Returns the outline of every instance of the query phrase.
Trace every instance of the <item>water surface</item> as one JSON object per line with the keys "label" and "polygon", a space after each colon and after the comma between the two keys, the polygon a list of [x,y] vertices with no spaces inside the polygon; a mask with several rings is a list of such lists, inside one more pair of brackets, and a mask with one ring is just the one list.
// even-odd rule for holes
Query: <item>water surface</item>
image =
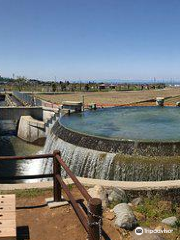
{"label": "water surface", "polygon": [[[15,136],[0,136],[0,156],[23,156],[35,154],[42,149],[41,148],[41,147],[31,144],[27,143],[24,141]],[[39,160],[22,160],[16,161],[10,160],[12,161],[7,160],[9,161],[0,161],[0,176],[11,176],[29,174],[34,174],[39,173]]]}
{"label": "water surface", "polygon": [[120,140],[129,140],[152,141],[180,141],[180,108],[176,107],[160,107],[119,107],[103,109],[99,109],[95,111],[87,111],[80,113],[74,113],[69,116],[65,115],[60,120],[63,126],[78,132],[91,135]]}
{"label": "water surface", "polygon": [[[8,120],[2,120],[4,121],[0,121],[0,156],[24,156],[37,154],[41,149],[42,151],[42,147],[37,146],[26,142],[20,139],[16,136],[17,134],[17,129],[18,121]],[[0,161],[0,176],[8,176],[38,174],[42,173],[42,165],[44,160],[21,160],[17,161]],[[5,106],[5,102],[4,101],[0,101],[0,106]]]}

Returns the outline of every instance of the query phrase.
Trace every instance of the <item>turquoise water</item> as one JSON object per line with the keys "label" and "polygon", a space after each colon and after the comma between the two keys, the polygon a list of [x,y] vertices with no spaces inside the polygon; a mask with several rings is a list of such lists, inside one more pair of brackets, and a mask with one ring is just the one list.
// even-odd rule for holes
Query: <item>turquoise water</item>
{"label": "turquoise water", "polygon": [[130,140],[153,141],[180,141],[180,108],[176,107],[118,107],[114,108],[99,109],[95,111],[87,111],[80,113],[75,113],[68,116],[63,116],[60,121],[62,125],[68,128],[81,133],[102,137],[115,139],[122,140]]}

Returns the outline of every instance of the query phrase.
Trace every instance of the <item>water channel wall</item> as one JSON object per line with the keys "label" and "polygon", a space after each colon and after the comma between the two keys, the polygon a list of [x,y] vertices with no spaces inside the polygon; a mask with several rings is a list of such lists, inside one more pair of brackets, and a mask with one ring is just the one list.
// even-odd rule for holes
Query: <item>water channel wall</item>
{"label": "water channel wall", "polygon": [[53,122],[54,116],[58,117],[57,116],[59,112],[59,109],[50,108],[44,107],[24,107],[20,106],[22,107],[0,107],[0,121],[3,122],[8,122],[9,120],[13,122],[16,124],[17,132],[17,136],[22,139],[28,142],[34,143],[39,145],[43,145],[45,141],[46,133],[48,128],[52,127],[50,123]]}
{"label": "water channel wall", "polygon": [[[68,166],[75,175],[83,177],[99,179],[106,179],[118,181],[163,181],[180,179],[180,157],[179,155],[180,151],[178,147],[178,143],[150,143],[146,142],[137,144],[133,142],[113,141],[113,140],[94,137],[79,133],[66,128],[57,121],[47,136],[45,146],[43,152],[46,153],[50,153],[56,150],[60,150],[62,157]],[[42,168],[45,173],[50,171],[52,168],[52,161],[50,158]]]}
{"label": "water channel wall", "polygon": [[52,129],[55,135],[59,138],[60,138],[66,142],[73,144],[80,147],[87,148],[99,151],[114,153],[133,155],[142,156],[180,156],[180,143],[179,141],[167,142],[157,142],[143,141],[117,140],[100,137],[89,135],[74,131],[65,127],[57,121]]}
{"label": "water channel wall", "polygon": [[43,121],[45,122],[53,116],[55,112],[59,111],[58,110],[53,108],[39,107],[29,107],[22,106],[18,107],[0,107],[0,120],[19,120],[21,116],[30,116],[37,120]]}
{"label": "water channel wall", "polygon": [[30,116],[22,116],[20,119],[18,129],[17,136],[23,140],[27,141],[28,142],[43,146],[45,142],[46,137],[45,130],[45,123],[42,121],[37,120],[33,118]]}

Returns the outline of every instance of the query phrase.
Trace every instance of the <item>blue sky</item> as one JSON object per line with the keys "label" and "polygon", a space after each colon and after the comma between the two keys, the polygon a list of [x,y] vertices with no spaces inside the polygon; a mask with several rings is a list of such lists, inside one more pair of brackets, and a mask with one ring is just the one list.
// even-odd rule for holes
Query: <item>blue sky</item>
{"label": "blue sky", "polygon": [[0,0],[0,75],[12,77],[12,74],[41,79],[54,80],[55,76],[59,80],[75,79],[79,80],[114,79],[152,79],[156,76],[156,79],[180,79],[180,0],[71,0]]}

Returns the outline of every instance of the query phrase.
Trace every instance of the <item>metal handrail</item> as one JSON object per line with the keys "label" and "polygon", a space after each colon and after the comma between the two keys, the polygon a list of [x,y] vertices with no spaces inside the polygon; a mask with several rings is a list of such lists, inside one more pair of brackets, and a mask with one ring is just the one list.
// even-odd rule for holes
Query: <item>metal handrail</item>
{"label": "metal handrail", "polygon": [[[79,181],[77,178],[71,171],[62,159],[61,156],[60,151],[55,151],[53,152],[54,156],[53,160],[54,182],[54,201],[61,201],[62,199],[61,193],[63,189],[67,195],[74,210],[88,235],[88,239],[91,240],[99,240],[101,239],[102,227],[102,202],[100,199],[94,198],[91,197],[85,188]],[[87,217],[85,217],[84,213],[74,198],[64,181],[62,180],[61,175],[61,167],[63,167],[66,172],[71,178],[83,196],[87,201],[88,205],[87,212]]]}
{"label": "metal handrail", "polygon": [[60,164],[64,169],[66,172],[74,182],[77,187],[85,199],[88,201],[92,198],[89,194],[85,188],[80,182],[77,178],[71,171],[65,163],[60,156],[61,155],[56,155],[56,158]]}
{"label": "metal handrail", "polygon": [[58,174],[56,177],[59,182],[63,188],[63,189],[67,195],[70,200],[74,210],[78,217],[80,221],[84,227],[86,231],[87,232],[88,232],[88,228],[87,219],[85,216],[84,212],[82,210],[79,206],[77,202],[75,200],[73,196],[69,190],[67,186],[60,176]]}
{"label": "metal handrail", "polygon": [[[3,177],[0,176],[0,181],[11,180],[29,179],[42,178],[46,178],[53,177],[53,181],[54,187],[53,191],[54,193],[54,201],[59,202],[57,201],[62,201],[62,197],[61,193],[63,189],[69,199],[71,204],[81,223],[88,234],[88,240],[101,240],[102,218],[102,201],[96,198],[92,198],[88,193],[84,186],[81,184],[77,178],[71,171],[62,159],[60,152],[56,150],[51,154],[45,154],[26,156],[6,156],[0,157],[0,161],[15,160],[25,160],[45,158],[53,158],[53,174],[47,174],[31,175]],[[66,184],[63,180],[61,176],[61,167],[63,167],[66,172],[71,178],[81,193],[88,203],[88,208],[87,215],[78,204]]]}
{"label": "metal handrail", "polygon": [[46,158],[50,158],[54,157],[54,154],[38,154],[40,155],[36,155],[22,156],[5,156],[1,157],[3,156],[0,157],[0,161],[3,160],[1,161],[8,160],[22,160],[35,159]]}

